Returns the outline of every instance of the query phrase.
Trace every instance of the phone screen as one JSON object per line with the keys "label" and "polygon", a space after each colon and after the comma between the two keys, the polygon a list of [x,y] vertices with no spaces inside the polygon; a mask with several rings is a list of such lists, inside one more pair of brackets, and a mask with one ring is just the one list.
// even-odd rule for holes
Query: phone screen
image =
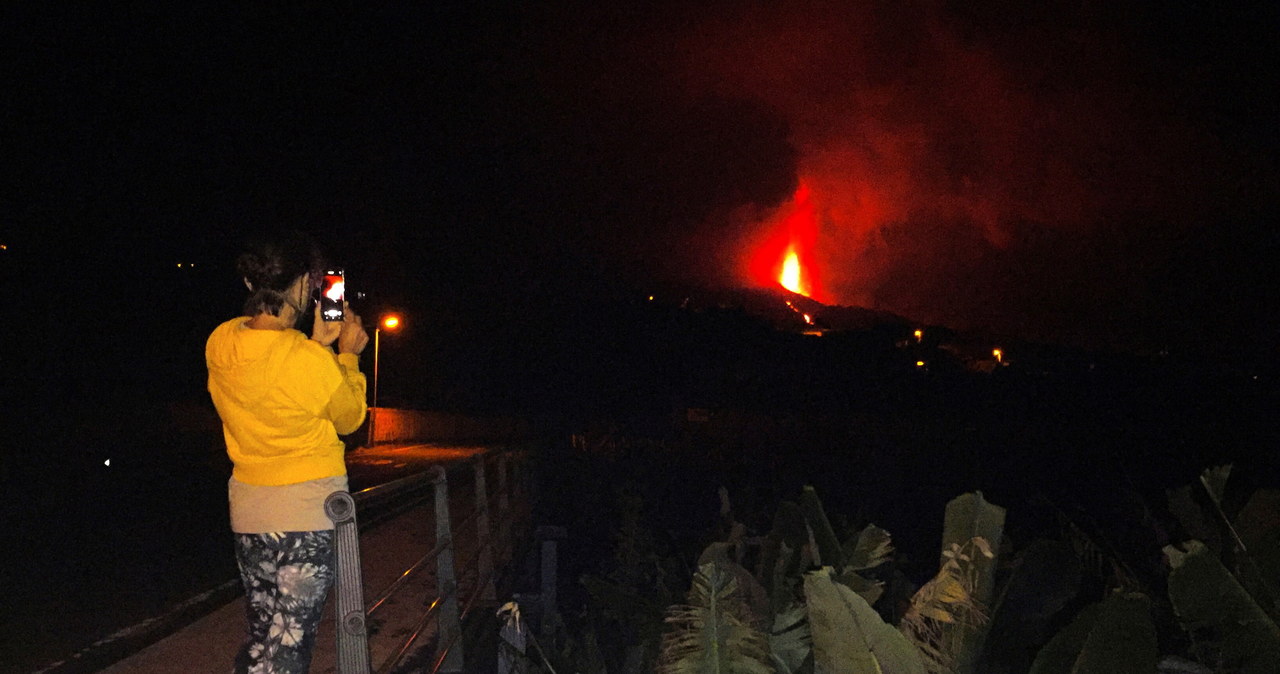
{"label": "phone screen", "polygon": [[320,299],[320,308],[323,321],[344,321],[345,278],[343,270],[330,270],[325,272],[321,286]]}

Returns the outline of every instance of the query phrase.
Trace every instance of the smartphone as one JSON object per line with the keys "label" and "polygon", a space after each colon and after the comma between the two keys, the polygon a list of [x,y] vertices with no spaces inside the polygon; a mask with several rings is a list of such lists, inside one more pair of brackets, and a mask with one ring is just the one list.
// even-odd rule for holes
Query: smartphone
{"label": "smartphone", "polygon": [[344,312],[345,288],[345,275],[342,269],[325,271],[321,285],[319,302],[322,320],[329,322],[343,321],[345,317]]}

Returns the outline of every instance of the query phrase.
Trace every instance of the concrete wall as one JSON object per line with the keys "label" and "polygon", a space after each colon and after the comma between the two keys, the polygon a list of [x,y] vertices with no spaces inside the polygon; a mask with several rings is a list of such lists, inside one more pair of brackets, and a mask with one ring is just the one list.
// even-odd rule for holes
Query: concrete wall
{"label": "concrete wall", "polygon": [[527,437],[530,432],[528,424],[520,420],[507,418],[473,418],[449,413],[387,408],[369,408],[370,421],[374,424],[374,443],[414,441],[433,442],[487,442],[513,440]]}

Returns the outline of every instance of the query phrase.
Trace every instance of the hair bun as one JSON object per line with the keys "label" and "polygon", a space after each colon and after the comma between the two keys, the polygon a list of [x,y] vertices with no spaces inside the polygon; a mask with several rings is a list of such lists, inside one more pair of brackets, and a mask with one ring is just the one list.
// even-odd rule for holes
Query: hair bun
{"label": "hair bun", "polygon": [[316,244],[310,237],[300,232],[284,232],[286,233],[255,237],[236,261],[237,272],[251,285],[251,295],[246,304],[246,314],[251,315],[264,311],[277,315],[283,303],[283,294],[299,276],[313,272],[322,267],[322,257]]}

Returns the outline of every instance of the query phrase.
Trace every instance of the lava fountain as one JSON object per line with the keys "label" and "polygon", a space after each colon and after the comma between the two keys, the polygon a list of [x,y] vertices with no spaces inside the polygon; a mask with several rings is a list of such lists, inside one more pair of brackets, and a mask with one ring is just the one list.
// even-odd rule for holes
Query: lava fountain
{"label": "lava fountain", "polygon": [[781,286],[794,293],[808,296],[810,293],[803,277],[798,255],[793,246],[788,248],[778,280]]}
{"label": "lava fountain", "polygon": [[820,283],[817,246],[819,223],[811,189],[802,181],[789,203],[783,205],[764,225],[765,236],[749,255],[747,275],[752,284],[762,287],[775,288],[779,287],[821,302],[827,302],[827,293]]}

